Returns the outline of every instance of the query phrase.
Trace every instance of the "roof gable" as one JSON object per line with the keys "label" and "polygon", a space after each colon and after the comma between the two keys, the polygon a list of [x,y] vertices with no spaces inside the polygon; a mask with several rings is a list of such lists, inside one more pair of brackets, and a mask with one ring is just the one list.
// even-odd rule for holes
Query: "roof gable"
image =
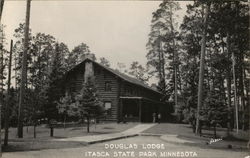
{"label": "roof gable", "polygon": [[160,92],[147,85],[141,81],[135,78],[129,76],[125,74],[111,68],[105,66],[101,64],[96,62],[89,58],[84,59],[81,63],[80,63],[70,70],[68,72],[72,71],[87,61],[90,61],[99,66],[105,69],[113,74],[126,81],[132,84],[134,84],[147,89],[155,92],[159,94],[161,94]]}

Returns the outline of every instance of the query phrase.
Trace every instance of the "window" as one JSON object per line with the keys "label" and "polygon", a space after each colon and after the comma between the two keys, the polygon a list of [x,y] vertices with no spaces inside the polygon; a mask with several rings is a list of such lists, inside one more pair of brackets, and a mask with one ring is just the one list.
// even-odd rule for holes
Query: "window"
{"label": "window", "polygon": [[104,105],[105,110],[107,110],[111,109],[111,102],[105,102]]}
{"label": "window", "polygon": [[105,82],[105,91],[111,91],[111,82]]}
{"label": "window", "polygon": [[126,96],[127,95],[132,95],[133,91],[133,89],[129,86],[128,85],[125,89]]}
{"label": "window", "polygon": [[101,74],[101,70],[98,68],[95,69],[96,75],[97,75]]}
{"label": "window", "polygon": [[105,110],[107,115],[110,115],[111,113],[111,104],[112,106],[111,102],[105,102],[104,105]]}

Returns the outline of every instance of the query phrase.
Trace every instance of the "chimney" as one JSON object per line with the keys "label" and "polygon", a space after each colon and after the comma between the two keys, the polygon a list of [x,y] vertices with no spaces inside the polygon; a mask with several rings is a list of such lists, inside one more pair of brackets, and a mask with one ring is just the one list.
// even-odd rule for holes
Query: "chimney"
{"label": "chimney", "polygon": [[89,59],[94,61],[95,59],[95,58],[94,54],[90,53],[86,54],[84,56],[85,59]]}
{"label": "chimney", "polygon": [[[94,77],[94,73],[93,62],[88,60],[86,61],[85,62],[85,66],[84,79],[84,83],[86,83],[88,79],[93,79]],[[88,58],[87,56],[86,58]]]}

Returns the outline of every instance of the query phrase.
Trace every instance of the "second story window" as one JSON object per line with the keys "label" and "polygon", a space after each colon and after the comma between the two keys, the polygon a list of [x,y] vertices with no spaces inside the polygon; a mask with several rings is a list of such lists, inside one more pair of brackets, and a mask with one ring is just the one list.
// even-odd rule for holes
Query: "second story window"
{"label": "second story window", "polygon": [[105,91],[111,91],[111,82],[105,82]]}

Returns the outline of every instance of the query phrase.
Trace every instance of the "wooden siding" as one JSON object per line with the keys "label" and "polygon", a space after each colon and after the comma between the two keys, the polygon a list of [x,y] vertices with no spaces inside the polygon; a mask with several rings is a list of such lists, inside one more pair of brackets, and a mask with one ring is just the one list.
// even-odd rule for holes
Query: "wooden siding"
{"label": "wooden siding", "polygon": [[[118,101],[117,95],[119,92],[119,86],[117,77],[113,74],[106,70],[94,64],[94,71],[95,81],[100,99],[104,102],[111,102],[112,104],[111,111],[111,115],[106,117],[109,120],[117,120],[118,114]],[[108,82],[109,82],[111,86],[111,91],[105,91],[105,83]]]}
{"label": "wooden siding", "polygon": [[[108,120],[115,121],[121,119],[117,117],[123,117],[118,115],[121,114],[120,103],[120,96],[135,96],[147,98],[153,100],[160,101],[161,95],[158,93],[152,90],[147,89],[147,88],[136,85],[126,81],[99,65],[95,63],[93,63],[94,73],[95,82],[98,92],[100,98],[103,103],[106,102],[111,102],[111,115],[104,117]],[[78,92],[80,91],[82,87],[84,82],[84,78],[85,64],[79,64],[73,71],[69,72],[65,78],[63,87],[64,91],[63,93],[68,92],[72,95],[72,97]],[[109,82],[111,86],[111,91],[105,91],[105,82]]]}
{"label": "wooden siding", "polygon": [[[106,119],[114,121],[117,120],[118,101],[118,92],[119,86],[117,78],[115,75],[95,64],[93,64],[94,70],[95,85],[96,85],[98,92],[99,97],[102,102],[111,102],[112,105],[111,110],[111,115],[105,116]],[[70,93],[72,97],[81,90],[82,87],[84,82],[84,71],[85,69],[84,64],[79,67],[73,71],[69,73],[68,74],[66,78],[64,91]],[[111,87],[111,91],[105,91],[105,82],[110,82]]]}
{"label": "wooden siding", "polygon": [[84,66],[80,67],[76,70],[68,74],[66,78],[65,85],[65,92],[69,92],[72,96],[73,95],[81,90],[82,87],[84,82]]}
{"label": "wooden siding", "polygon": [[146,88],[131,84],[132,83],[125,82],[121,92],[121,96],[131,96],[142,97],[158,101],[160,101],[161,95],[158,93],[153,91]]}

